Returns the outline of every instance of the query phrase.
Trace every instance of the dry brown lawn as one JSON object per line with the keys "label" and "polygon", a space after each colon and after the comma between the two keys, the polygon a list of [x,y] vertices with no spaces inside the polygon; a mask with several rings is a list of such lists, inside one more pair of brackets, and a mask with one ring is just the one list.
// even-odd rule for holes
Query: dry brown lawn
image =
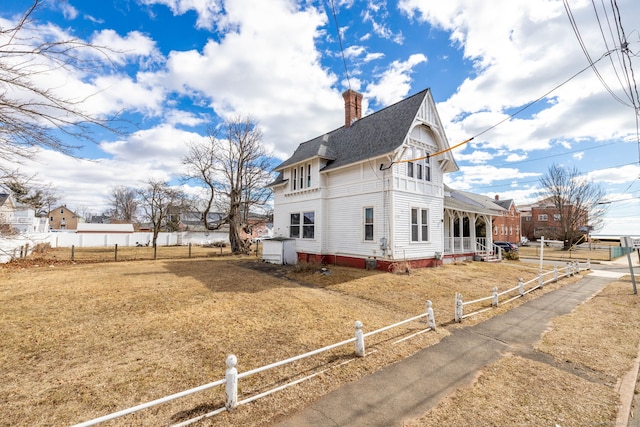
{"label": "dry brown lawn", "polygon": [[556,363],[549,364],[509,355],[484,369],[472,386],[458,390],[422,417],[407,425],[411,427],[428,426],[468,426],[469,414],[473,414],[473,426],[500,426],[504,425],[580,427],[590,425],[615,426],[619,400],[617,389],[619,380],[632,366],[638,354],[640,319],[640,299],[632,293],[631,280],[623,279],[613,283],[569,314],[553,319],[551,328],[538,344],[537,349],[552,356]]}
{"label": "dry brown lawn", "polygon": [[[518,277],[533,278],[537,269],[518,263],[467,263],[414,271],[410,276],[329,266],[330,274],[262,264],[254,256],[96,263],[71,263],[50,258],[10,264],[0,269],[0,335],[4,341],[0,351],[0,404],[2,408],[1,426],[71,425],[223,378],[227,354],[237,354],[240,373],[353,337],[355,320],[361,320],[367,332],[425,312],[425,300],[432,300],[439,329],[396,343],[401,338],[426,328],[419,320],[367,339],[367,358],[354,360],[354,349],[349,345],[309,359],[240,380],[241,399],[314,372],[327,370],[310,380],[203,422],[199,425],[265,425],[328,392],[439,341],[451,328],[471,324],[506,310],[530,298],[575,281],[577,277],[565,279],[510,304],[468,319],[461,325],[452,323],[455,292],[462,292],[467,300],[489,295],[492,286],[502,289],[514,287]],[[224,390],[220,387],[105,423],[109,425],[170,425],[224,406]]]}

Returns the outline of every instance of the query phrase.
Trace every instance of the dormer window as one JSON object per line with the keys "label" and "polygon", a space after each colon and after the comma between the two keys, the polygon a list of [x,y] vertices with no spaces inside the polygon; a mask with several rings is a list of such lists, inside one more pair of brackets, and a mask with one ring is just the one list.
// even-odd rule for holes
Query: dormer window
{"label": "dormer window", "polygon": [[310,162],[309,164],[300,166],[293,167],[291,170],[291,191],[301,190],[312,187],[312,166]]}

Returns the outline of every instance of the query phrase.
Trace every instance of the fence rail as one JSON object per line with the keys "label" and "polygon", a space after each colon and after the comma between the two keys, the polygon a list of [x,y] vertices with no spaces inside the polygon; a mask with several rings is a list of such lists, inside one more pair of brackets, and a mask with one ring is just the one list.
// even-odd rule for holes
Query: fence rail
{"label": "fence rail", "polygon": [[[435,319],[431,301],[427,300],[425,313],[367,333],[362,332],[363,324],[359,321],[355,321],[355,337],[280,361],[241,373],[237,371],[237,358],[234,354],[228,355],[225,362],[227,366],[225,378],[129,408],[74,425],[73,427],[88,427],[146,409],[183,397],[218,386],[225,385],[226,402],[225,406],[210,412],[174,425],[173,427],[183,427],[226,411],[231,411],[240,405],[246,404],[312,378],[328,370],[328,368],[271,389],[243,400],[238,400],[238,380],[301,360],[355,342],[355,356],[360,357],[365,357],[365,338],[405,324],[426,317],[427,328],[403,339],[409,338],[421,333],[436,329]],[[350,360],[341,364],[349,363]]]}
{"label": "fence rail", "polygon": [[[477,315],[498,306],[500,297],[511,293],[517,290],[518,294],[501,303],[506,304],[529,293],[537,289],[542,288],[545,284],[559,281],[559,270],[557,264],[553,270],[544,273],[541,271],[538,276],[525,282],[521,277],[516,286],[498,293],[498,287],[492,288],[492,295],[469,301],[463,301],[463,296],[459,293],[455,293],[455,322],[460,322],[465,318]],[[566,263],[564,277],[572,276],[580,272],[580,267],[578,261],[574,261],[569,263]],[[464,307],[480,303],[488,300],[492,301],[491,306],[479,309],[475,311],[465,314]],[[586,271],[590,269],[590,262],[587,261]],[[538,284],[530,288],[526,289],[528,285],[536,283]],[[552,276],[552,277],[545,280],[545,276]]]}

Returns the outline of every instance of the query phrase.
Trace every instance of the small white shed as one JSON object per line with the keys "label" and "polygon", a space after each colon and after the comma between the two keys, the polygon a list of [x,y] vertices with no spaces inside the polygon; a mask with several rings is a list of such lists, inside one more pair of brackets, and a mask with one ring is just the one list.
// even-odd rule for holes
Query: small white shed
{"label": "small white shed", "polygon": [[293,265],[297,263],[296,243],[295,239],[285,238],[273,238],[271,239],[266,239],[262,241],[263,248],[262,249],[262,260],[273,264],[288,265]]}

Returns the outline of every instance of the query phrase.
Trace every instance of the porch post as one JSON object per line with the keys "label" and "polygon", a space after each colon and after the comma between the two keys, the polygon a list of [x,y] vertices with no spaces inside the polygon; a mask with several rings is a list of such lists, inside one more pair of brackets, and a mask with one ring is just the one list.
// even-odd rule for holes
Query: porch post
{"label": "porch post", "polygon": [[470,218],[470,240],[471,240],[470,244],[470,248],[475,255],[477,249],[476,234],[477,217],[476,214],[472,214]]}
{"label": "porch post", "polygon": [[455,218],[456,214],[455,211],[452,211],[449,216],[449,235],[450,247],[451,253],[455,253],[455,241],[454,237],[455,233],[454,234]]}
{"label": "porch post", "polygon": [[458,216],[459,239],[460,245],[460,250],[461,254],[463,252],[464,244],[464,216],[461,212]]}
{"label": "porch post", "polygon": [[492,217],[493,216],[489,215],[486,220],[487,224],[487,234],[486,240],[487,258],[492,250],[493,252],[493,224]]}

